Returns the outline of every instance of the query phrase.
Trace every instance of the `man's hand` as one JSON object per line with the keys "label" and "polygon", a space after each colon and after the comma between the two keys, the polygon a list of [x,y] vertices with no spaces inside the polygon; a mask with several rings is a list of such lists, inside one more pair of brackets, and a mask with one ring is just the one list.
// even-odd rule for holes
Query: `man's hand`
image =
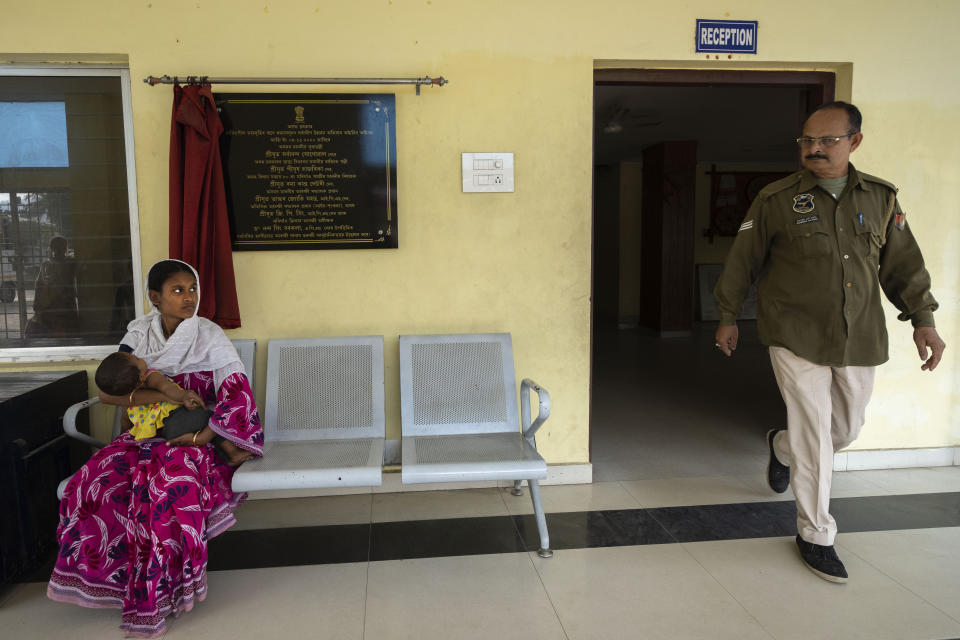
{"label": "man's hand", "polygon": [[[936,368],[940,361],[945,348],[945,344],[938,334],[935,328],[931,327],[915,327],[913,335],[913,339],[917,347],[919,357],[925,362],[920,369],[932,371]],[[928,358],[928,346],[930,350]]]}
{"label": "man's hand", "polygon": [[737,347],[739,333],[737,325],[729,326],[718,326],[715,336],[715,346],[721,350],[728,358]]}

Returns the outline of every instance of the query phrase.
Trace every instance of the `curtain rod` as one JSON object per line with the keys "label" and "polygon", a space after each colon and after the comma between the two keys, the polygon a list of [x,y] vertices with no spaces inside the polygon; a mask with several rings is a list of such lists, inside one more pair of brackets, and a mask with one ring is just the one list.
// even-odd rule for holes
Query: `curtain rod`
{"label": "curtain rod", "polygon": [[162,84],[186,83],[215,84],[388,84],[416,84],[416,94],[420,95],[420,85],[442,86],[450,82],[442,77],[432,78],[428,76],[420,78],[256,78],[252,77],[244,78],[222,78],[203,76],[187,76],[183,77],[164,75],[159,77],[155,76],[149,76],[143,81],[151,86]]}

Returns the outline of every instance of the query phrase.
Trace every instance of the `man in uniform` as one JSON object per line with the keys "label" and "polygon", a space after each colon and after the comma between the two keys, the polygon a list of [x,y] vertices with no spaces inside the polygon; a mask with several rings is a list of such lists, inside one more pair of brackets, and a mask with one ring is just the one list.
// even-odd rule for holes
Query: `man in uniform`
{"label": "man in uniform", "polygon": [[945,347],[934,327],[933,313],[939,306],[930,293],[930,279],[917,244],[896,198],[896,187],[885,181],[855,170],[848,157],[862,143],[861,114],[854,105],[836,101],[818,108],[806,121],[798,142],[804,169],[761,190],[740,227],[715,290],[720,319],[715,337],[716,347],[730,357],[738,342],[737,318],[752,282],[759,281],[758,328],[761,341],[768,346],[774,372],[787,409],[787,429],[773,429],[766,435],[769,452],[768,481],[773,490],[782,494],[791,485],[796,498],[798,517],[797,547],[804,562],[816,575],[833,582],[845,582],[848,575],[833,546],[837,528],[829,507],[834,452],[851,444],[858,435],[872,390],[875,367],[888,359],[887,333],[880,297],[882,291],[914,328],[913,338],[925,370],[935,370]]}

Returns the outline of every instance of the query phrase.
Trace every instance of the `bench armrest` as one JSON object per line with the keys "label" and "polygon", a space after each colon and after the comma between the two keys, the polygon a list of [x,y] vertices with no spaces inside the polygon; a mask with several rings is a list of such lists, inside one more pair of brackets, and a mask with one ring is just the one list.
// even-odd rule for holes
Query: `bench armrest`
{"label": "bench armrest", "polygon": [[[523,437],[532,440],[536,432],[540,427],[548,418],[550,414],[550,397],[548,391],[529,379],[523,379],[521,385],[521,413],[522,433]],[[530,391],[536,391],[538,398],[538,414],[536,419],[531,425],[530,418]]]}
{"label": "bench armrest", "polygon": [[65,434],[70,437],[95,447],[100,448],[106,446],[106,444],[78,431],[76,425],[76,420],[78,412],[100,402],[99,397],[94,397],[70,406],[66,411],[63,417],[63,426]]}

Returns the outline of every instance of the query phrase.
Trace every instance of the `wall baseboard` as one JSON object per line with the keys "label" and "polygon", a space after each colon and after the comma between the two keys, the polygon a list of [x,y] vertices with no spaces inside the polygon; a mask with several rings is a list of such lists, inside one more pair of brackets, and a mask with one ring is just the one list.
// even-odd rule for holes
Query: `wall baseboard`
{"label": "wall baseboard", "polygon": [[847,471],[945,466],[960,465],[960,447],[942,447],[936,448],[865,450],[855,450],[836,453],[834,457],[834,471]]}

